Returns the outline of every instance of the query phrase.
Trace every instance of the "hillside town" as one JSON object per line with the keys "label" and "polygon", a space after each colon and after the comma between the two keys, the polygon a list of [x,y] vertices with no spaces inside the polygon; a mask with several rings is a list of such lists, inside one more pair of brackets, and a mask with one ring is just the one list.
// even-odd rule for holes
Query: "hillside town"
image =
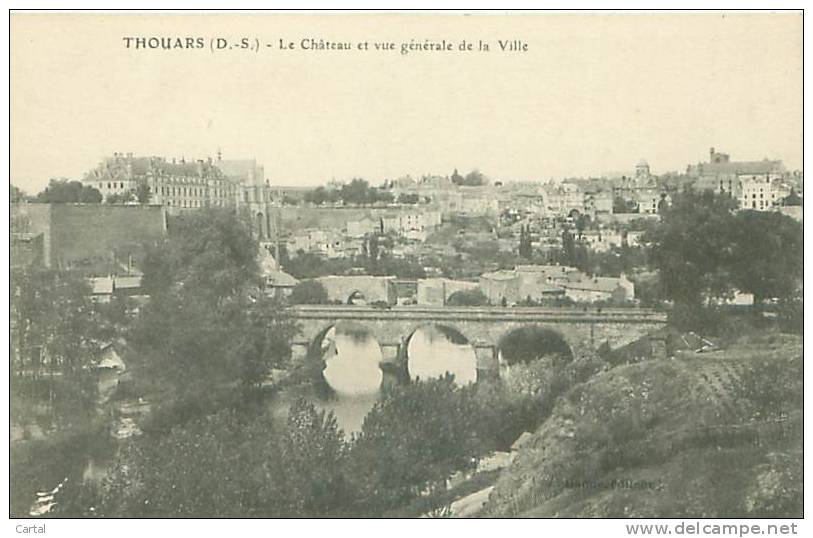
{"label": "hillside town", "polygon": [[[626,172],[599,177],[523,182],[505,181],[478,171],[388,179],[375,186],[361,177],[314,187],[278,186],[256,159],[176,158],[113,153],[76,180],[54,179],[36,195],[11,187],[12,355],[14,411],[11,432],[18,462],[37,457],[33,447],[63,451],[74,435],[105,448],[55,460],[54,467],[20,464],[13,471],[27,484],[13,500],[13,511],[33,515],[88,513],[133,514],[133,508],[110,480],[122,471],[111,458],[126,445],[147,446],[187,403],[208,400],[227,409],[236,387],[293,420],[315,420],[317,405],[330,408],[336,443],[352,446],[351,460],[379,465],[394,449],[386,442],[365,454],[362,441],[345,439],[371,428],[364,416],[412,411],[385,411],[374,402],[408,402],[449,412],[465,407],[435,398],[473,398],[474,411],[441,423],[457,425],[459,442],[476,433],[478,443],[457,448],[474,466],[448,463],[433,475],[399,479],[413,487],[437,480],[444,485],[433,493],[412,493],[382,501],[358,485],[366,500],[362,513],[428,515],[442,509],[454,515],[518,513],[509,480],[522,479],[520,455],[557,397],[570,386],[620,365],[640,363],[655,372],[669,359],[724,352],[739,341],[729,335],[750,329],[798,333],[801,316],[801,227],[804,195],[802,171],[788,171],[780,160],[735,161],[711,147],[707,162],[687,165],[685,172],[654,173],[643,159]],[[773,427],[775,412],[746,409],[743,420],[768,420],[754,427]],[[287,509],[280,498],[257,513]],[[143,472],[165,473],[152,459]],[[124,508],[104,508],[108,494]],[[448,448],[438,449],[429,457],[442,459]],[[437,439],[440,432],[427,432],[419,439]],[[292,424],[281,435],[300,435]],[[750,370],[737,370],[734,377],[746,379]],[[726,437],[733,425],[718,426]],[[492,416],[493,405],[506,411]]]}
{"label": "hillside town", "polygon": [[[260,246],[265,279],[272,293],[290,294],[299,281],[310,277],[328,283],[330,301],[347,304],[353,292],[386,280],[382,292],[352,300],[403,305],[445,305],[477,290],[483,304],[511,306],[570,303],[628,305],[639,304],[634,282],[647,278],[643,266],[625,260],[643,248],[644,235],[676,194],[687,189],[708,190],[730,196],[741,209],[780,213],[802,221],[803,173],[786,169],[781,160],[737,161],[711,147],[707,161],[688,165],[683,173],[652,174],[648,162],[641,160],[625,174],[610,177],[568,178],[530,183],[504,182],[475,170],[464,176],[456,170],[445,176],[402,177],[373,186],[361,179],[310,189],[275,185],[257,160],[212,158],[193,160],[115,153],[81,177],[82,188],[98,191],[100,203],[68,204],[43,203],[41,197],[21,197],[12,206],[12,264],[26,265],[34,261],[47,268],[80,269],[92,285],[94,298],[107,301],[112,294],[138,295],[144,244],[160,241],[176,217],[205,208],[234,208],[249,218]],[[605,263],[591,264],[584,259],[596,255]]]}
{"label": "hillside town", "polygon": [[[88,536],[109,536],[111,522],[126,521],[129,533],[171,532],[176,518],[187,532],[273,533],[327,519],[334,532],[359,534],[357,520],[483,518],[527,520],[542,535],[795,534],[804,510],[804,10],[740,10],[697,10],[286,10],[9,11],[9,515],[18,534],[58,533],[68,527]],[[445,537],[453,523],[421,523]]]}

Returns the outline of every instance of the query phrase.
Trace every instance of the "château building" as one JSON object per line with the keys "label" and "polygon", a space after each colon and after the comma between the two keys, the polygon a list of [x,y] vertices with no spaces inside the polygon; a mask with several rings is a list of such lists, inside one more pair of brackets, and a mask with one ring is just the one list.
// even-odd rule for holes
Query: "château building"
{"label": "ch\u00e2teau building", "polygon": [[216,161],[211,158],[192,161],[171,159],[157,156],[135,156],[131,153],[114,153],[112,157],[105,158],[99,165],[85,175],[83,182],[100,190],[106,201],[112,195],[122,196],[132,193],[134,197],[138,188],[146,189],[148,203],[165,206],[169,214],[208,207],[232,207],[249,211],[256,230],[262,240],[270,237],[272,228],[270,210],[273,201],[272,190],[264,176],[264,169],[254,159],[234,160],[223,160],[219,153]]}
{"label": "ch\u00e2teau building", "polygon": [[[774,160],[764,159],[760,161],[732,161],[728,154],[717,152],[712,146],[709,153],[709,161],[688,166],[687,175],[695,180],[694,187],[698,190],[710,190],[720,193],[726,193],[739,201],[743,202],[744,188],[749,188],[747,208],[758,204],[754,204],[752,185],[757,185],[756,189],[763,188],[782,181],[786,173],[785,168],[781,160]],[[742,208],[747,206],[743,203]]]}

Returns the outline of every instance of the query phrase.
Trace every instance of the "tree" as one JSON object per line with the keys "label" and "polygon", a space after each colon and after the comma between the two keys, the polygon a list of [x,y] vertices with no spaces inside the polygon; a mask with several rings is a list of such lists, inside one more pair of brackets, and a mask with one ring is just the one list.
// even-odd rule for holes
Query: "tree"
{"label": "tree", "polygon": [[770,298],[791,299],[797,295],[803,276],[803,226],[791,218],[776,212],[763,212],[746,210],[738,212],[733,221],[733,251],[730,257],[734,282],[741,291],[753,293],[756,304]]}
{"label": "tree", "polygon": [[520,232],[519,255],[526,259],[531,259],[533,256],[533,251],[530,234],[529,226],[522,226]]}
{"label": "tree", "polygon": [[462,184],[464,179],[462,175],[460,175],[457,168],[455,168],[451,176],[451,180],[453,184],[458,185]]}
{"label": "tree", "polygon": [[51,179],[47,187],[35,197],[35,202],[50,203],[101,203],[103,198],[101,192],[89,185],[84,185],[78,181],[72,181],[64,179]]}
{"label": "tree", "polygon": [[361,502],[368,512],[376,514],[417,497],[422,489],[442,489],[446,478],[455,471],[470,468],[473,458],[483,452],[483,445],[478,435],[478,409],[473,387],[457,387],[452,376],[447,374],[444,378],[416,382],[395,388],[376,404],[364,420],[361,432],[355,441],[350,454],[350,475]]}
{"label": "tree", "polygon": [[233,297],[250,288],[259,287],[259,268],[257,260],[258,246],[251,234],[251,225],[246,216],[229,209],[207,208],[200,211],[189,213],[175,219],[170,227],[168,240],[148,252],[143,285],[151,295],[158,295],[172,287],[187,290],[182,293],[211,295],[217,298]]}
{"label": "tree", "polygon": [[381,251],[379,243],[379,238],[377,234],[370,234],[362,244],[362,252],[365,262],[366,267],[368,272],[373,273],[377,272],[379,260],[381,255]]}
{"label": "tree", "polygon": [[123,204],[131,202],[135,200],[135,196],[132,192],[128,192],[118,193],[112,193],[107,196],[104,203],[111,204]]}
{"label": "tree", "polygon": [[328,304],[328,295],[324,286],[318,280],[304,280],[297,283],[289,297],[289,301],[293,304]]}
{"label": "tree", "polygon": [[367,181],[360,178],[353,178],[349,184],[342,185],[340,191],[340,196],[345,204],[358,205],[364,205],[376,201],[376,195],[371,189]]}
{"label": "tree", "polygon": [[28,197],[26,193],[22,190],[15,186],[10,184],[10,203],[14,203],[26,200]]}
{"label": "tree", "polygon": [[488,299],[482,291],[478,289],[474,289],[470,290],[460,290],[455,292],[450,295],[446,302],[447,305],[452,306],[484,306],[488,304]]}
{"label": "tree", "polygon": [[575,225],[578,239],[581,240],[583,236],[583,232],[587,229],[590,224],[591,220],[589,216],[584,214],[579,214],[576,220]]}
{"label": "tree", "polygon": [[488,184],[488,178],[482,173],[478,170],[474,169],[466,175],[463,179],[461,184],[465,186],[483,186]]}
{"label": "tree", "polygon": [[568,228],[564,228],[562,234],[562,252],[564,260],[563,261],[565,265],[574,266],[576,265],[577,261],[575,238]]}
{"label": "tree", "polygon": [[510,332],[499,342],[499,347],[505,361],[512,364],[537,360],[544,356],[549,355],[560,357],[566,362],[572,359],[572,352],[567,342],[558,332],[548,329],[537,327],[524,327]]}
{"label": "tree", "polygon": [[729,195],[707,191],[699,192],[689,189],[675,196],[672,205],[665,209],[659,226],[645,235],[644,240],[650,244],[649,255],[652,264],[659,270],[665,296],[678,303],[698,306],[711,297],[723,297],[731,291],[732,283],[730,269],[734,246],[734,211],[736,203]]}
{"label": "tree", "polygon": [[150,188],[146,182],[139,182],[136,187],[134,195],[139,204],[147,204],[150,202],[151,196]]}
{"label": "tree", "polygon": [[311,191],[306,192],[303,198],[306,203],[311,203],[315,205],[321,205],[329,200],[329,196],[327,191],[324,187],[320,186],[315,189]]}
{"label": "tree", "polygon": [[180,398],[196,397],[205,392],[236,383],[244,387],[253,387],[263,381],[270,369],[285,365],[290,357],[290,341],[297,329],[281,302],[262,295],[256,257],[258,249],[246,220],[230,210],[206,209],[186,216],[175,223],[166,242],[150,252],[145,266],[144,285],[152,298],[139,317],[132,334],[134,342],[147,357],[150,380],[160,388],[168,388]]}
{"label": "tree", "polygon": [[639,211],[638,204],[631,200],[626,200],[620,196],[615,196],[613,200],[613,213],[617,214],[620,213],[638,213]]}
{"label": "tree", "polygon": [[319,517],[341,512],[348,503],[349,485],[345,477],[345,464],[347,449],[343,433],[339,429],[334,414],[320,411],[303,399],[298,399],[290,408],[285,432],[281,439],[279,455],[282,465],[278,466],[277,480],[283,484],[284,495],[278,495],[277,509],[286,517]]}
{"label": "tree", "polygon": [[802,199],[795,190],[795,188],[791,188],[791,191],[789,195],[781,200],[781,205],[786,206],[801,206],[804,204]]}
{"label": "tree", "polygon": [[[16,358],[12,363],[12,370],[21,375],[13,378],[18,382],[27,376],[38,376],[45,372],[59,374],[57,385],[52,387],[54,395],[53,410],[58,427],[66,427],[89,419],[95,410],[96,398],[96,383],[94,364],[102,343],[115,335],[91,302],[89,286],[84,278],[77,274],[34,267],[13,270],[11,274],[11,309],[12,343]],[[15,414],[19,409],[11,408]]]}

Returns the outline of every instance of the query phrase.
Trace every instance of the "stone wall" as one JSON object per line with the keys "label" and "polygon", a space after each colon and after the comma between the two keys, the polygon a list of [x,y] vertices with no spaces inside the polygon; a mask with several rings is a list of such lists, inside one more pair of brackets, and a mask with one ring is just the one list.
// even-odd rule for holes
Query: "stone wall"
{"label": "stone wall", "polygon": [[166,234],[166,227],[164,207],[155,205],[58,204],[44,204],[30,203],[20,205],[14,213],[26,215],[30,232],[43,233],[43,262],[46,267],[59,268],[99,266],[101,262],[113,259],[114,251],[121,263],[127,264],[131,254],[136,264],[143,258],[145,246],[162,240]]}
{"label": "stone wall", "polygon": [[341,276],[332,275],[315,279],[324,286],[331,302],[338,302],[342,304],[347,304],[350,297],[356,292],[360,293],[368,303],[383,301],[393,305],[396,301],[396,290],[394,284],[395,277],[387,276],[382,277],[362,275],[354,276]]}

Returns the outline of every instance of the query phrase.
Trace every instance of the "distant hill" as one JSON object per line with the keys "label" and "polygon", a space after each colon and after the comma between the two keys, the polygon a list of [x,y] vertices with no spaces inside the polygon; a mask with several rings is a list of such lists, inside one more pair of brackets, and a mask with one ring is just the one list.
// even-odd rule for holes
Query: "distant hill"
{"label": "distant hill", "polygon": [[797,336],[766,334],[752,336],[723,351],[679,354],[678,358],[638,363],[605,371],[573,389],[559,401],[550,418],[539,429],[502,474],[481,515],[494,516],[549,517],[796,517],[802,516],[802,339]]}

